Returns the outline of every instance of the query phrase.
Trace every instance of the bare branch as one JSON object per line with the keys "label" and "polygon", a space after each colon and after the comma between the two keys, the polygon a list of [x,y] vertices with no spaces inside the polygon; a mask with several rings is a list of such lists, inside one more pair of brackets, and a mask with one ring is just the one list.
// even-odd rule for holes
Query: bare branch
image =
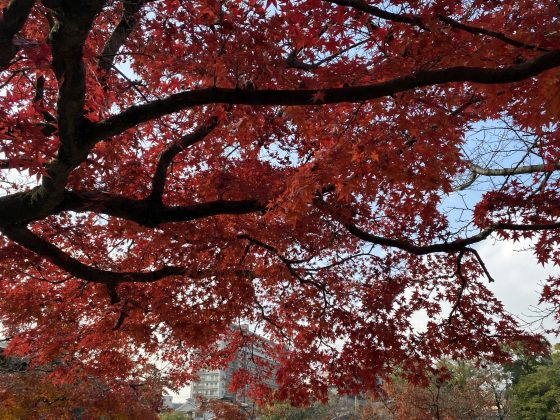
{"label": "bare branch", "polygon": [[485,274],[488,279],[489,283],[495,282],[494,281],[494,280],[487,268],[478,251],[472,248],[465,248],[464,250],[473,254],[479,263]]}
{"label": "bare branch", "polygon": [[476,173],[475,173],[471,171],[468,178],[463,182],[459,185],[455,186],[452,191],[462,191],[468,188],[476,181],[477,177]]}
{"label": "bare branch", "polygon": [[453,317],[454,317],[455,313],[459,307],[463,294],[467,286],[467,281],[462,272],[462,260],[465,253],[465,249],[462,249],[459,253],[456,260],[456,274],[459,279],[461,284],[458,295],[449,314],[448,321],[449,323]]}
{"label": "bare branch", "polygon": [[479,176],[502,177],[508,177],[514,175],[518,175],[536,173],[546,173],[548,177],[554,172],[560,169],[560,161],[552,164],[539,164],[522,166],[518,166],[511,168],[484,168],[473,163],[469,163],[470,174],[466,181],[455,187],[453,191],[461,191],[466,189],[472,185]]}
{"label": "bare branch", "polygon": [[494,169],[488,168],[484,168],[475,164],[470,164],[469,166],[472,172],[477,175],[490,176],[508,176],[515,175],[528,174],[542,172],[550,173],[560,169],[560,161],[552,164],[538,164],[534,165],[520,166],[513,168],[498,168]]}

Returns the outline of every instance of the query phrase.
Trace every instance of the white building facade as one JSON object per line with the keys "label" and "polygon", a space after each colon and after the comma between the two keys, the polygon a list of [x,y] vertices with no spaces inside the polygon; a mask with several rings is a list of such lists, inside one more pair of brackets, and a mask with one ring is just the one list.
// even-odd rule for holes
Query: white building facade
{"label": "white building facade", "polygon": [[[208,399],[226,399],[243,403],[250,403],[243,390],[234,394],[229,389],[234,373],[239,369],[245,369],[252,373],[256,373],[259,368],[254,361],[264,362],[273,365],[274,361],[270,356],[270,354],[258,344],[259,342],[270,344],[270,342],[263,337],[255,335],[249,332],[246,326],[241,326],[242,330],[257,339],[251,340],[252,344],[243,347],[237,351],[235,359],[224,369],[214,370],[200,370],[198,373],[199,380],[190,384],[190,388],[188,397],[193,399],[198,396]],[[276,384],[273,374],[265,383],[272,388],[276,388]]]}

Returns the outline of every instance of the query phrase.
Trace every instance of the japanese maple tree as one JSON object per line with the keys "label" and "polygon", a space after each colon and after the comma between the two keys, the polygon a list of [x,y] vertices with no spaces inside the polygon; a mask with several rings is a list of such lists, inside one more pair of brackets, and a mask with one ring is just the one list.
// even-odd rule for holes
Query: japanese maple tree
{"label": "japanese maple tree", "polygon": [[[530,238],[540,262],[560,263],[560,160],[560,5],[557,0],[422,0],[125,0],[4,0],[0,31],[1,188],[0,207],[0,321],[10,341],[9,353],[29,356],[32,367],[56,362],[58,380],[76,381],[87,376],[114,386],[126,386],[145,374],[156,357],[166,364],[169,381],[180,387],[199,366],[226,364],[236,349],[257,338],[231,326],[247,322],[272,340],[264,345],[279,363],[270,370],[278,385],[274,398],[303,403],[311,396],[325,397],[330,385],[344,392],[376,390],[377,381],[397,365],[412,382],[426,382],[425,367],[440,357],[479,357],[497,361],[507,357],[501,346],[521,339],[538,348],[541,341],[525,333],[485,286],[492,278],[474,246],[486,240]],[[235,382],[260,398],[270,398],[266,377],[246,374]],[[560,278],[549,278],[541,299],[558,306]],[[431,317],[425,330],[414,330],[410,319],[423,310]]]}

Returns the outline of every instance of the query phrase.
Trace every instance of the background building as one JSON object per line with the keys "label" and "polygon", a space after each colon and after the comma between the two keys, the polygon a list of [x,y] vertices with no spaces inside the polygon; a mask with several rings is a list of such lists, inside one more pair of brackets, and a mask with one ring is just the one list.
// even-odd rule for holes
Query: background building
{"label": "background building", "polygon": [[[225,399],[248,404],[253,403],[247,397],[244,389],[234,394],[228,390],[235,372],[240,369],[245,369],[254,374],[258,373],[259,363],[264,362],[273,365],[275,361],[270,357],[270,353],[262,347],[273,344],[269,340],[250,331],[245,324],[240,327],[243,332],[252,336],[251,343],[239,349],[234,360],[226,368],[217,370],[200,370],[198,373],[199,380],[191,384],[188,397],[193,400],[198,396],[209,399]],[[265,383],[272,388],[277,388],[274,378],[272,374],[270,378]]]}

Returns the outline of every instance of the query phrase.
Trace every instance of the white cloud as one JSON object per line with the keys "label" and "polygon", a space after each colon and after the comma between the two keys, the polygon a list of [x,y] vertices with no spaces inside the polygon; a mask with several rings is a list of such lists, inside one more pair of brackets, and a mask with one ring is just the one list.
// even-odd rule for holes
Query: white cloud
{"label": "white cloud", "polygon": [[[535,309],[538,305],[542,284],[550,275],[560,275],[560,268],[547,265],[543,267],[537,260],[530,248],[531,242],[526,239],[518,242],[489,240],[477,247],[478,251],[495,281],[487,286],[504,305],[504,309],[520,319],[520,324],[536,332],[543,332],[540,323],[526,324],[538,319]],[[420,332],[425,331],[429,318],[425,311],[417,311],[412,317],[411,322],[415,331]],[[545,320],[543,324],[546,329],[555,325],[554,321],[550,318]],[[552,342],[558,341],[557,336],[547,335],[548,340]]]}
{"label": "white cloud", "polygon": [[[488,241],[478,247],[478,251],[495,281],[487,286],[503,303],[506,310],[526,321],[530,321],[535,315],[534,308],[538,304],[542,284],[549,275],[556,275],[560,273],[560,268],[549,265],[541,266],[530,248],[531,242],[527,240],[517,242],[507,241]],[[549,319],[545,321],[545,327],[550,327],[555,324]],[[547,339],[557,341],[555,337],[549,335]]]}

